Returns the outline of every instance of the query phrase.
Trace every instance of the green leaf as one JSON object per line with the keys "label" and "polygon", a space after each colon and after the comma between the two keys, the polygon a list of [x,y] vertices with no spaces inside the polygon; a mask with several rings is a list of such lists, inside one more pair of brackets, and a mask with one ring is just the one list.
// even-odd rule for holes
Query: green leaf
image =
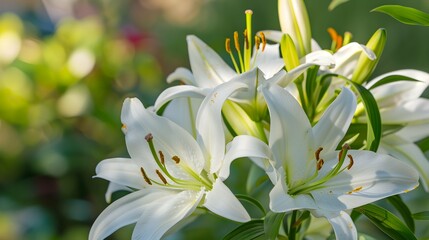
{"label": "green leaf", "polygon": [[429,220],[429,211],[423,211],[425,212],[421,212],[415,213],[412,215],[414,219],[419,220]]}
{"label": "green leaf", "polygon": [[344,3],[350,1],[348,0],[332,0],[328,7],[328,10],[331,11],[333,10],[338,6]]}
{"label": "green leaf", "polygon": [[276,213],[269,211],[264,220],[264,227],[265,235],[266,239],[272,240],[271,239],[275,240],[279,232],[279,229],[282,223],[285,213]]}
{"label": "green leaf", "polygon": [[429,137],[425,137],[427,138],[424,138],[416,142],[416,145],[423,151],[421,152],[425,152],[429,150]]}
{"label": "green leaf", "polygon": [[405,76],[399,75],[391,75],[386,77],[382,79],[381,79],[376,83],[372,85],[369,89],[370,90],[380,86],[383,85],[394,82],[399,81],[420,81],[413,78]]}
{"label": "green leaf", "polygon": [[399,5],[384,5],[371,10],[371,12],[379,12],[387,14],[399,21],[405,24],[412,25],[429,26],[429,15],[426,13],[414,8],[406,7]]}
{"label": "green leaf", "polygon": [[382,130],[381,118],[378,106],[371,92],[364,87],[352,81],[348,80],[359,93],[362,99],[367,115],[368,119],[367,138],[367,149],[376,152],[380,143]]}
{"label": "green leaf", "polygon": [[250,169],[250,171],[247,178],[246,186],[246,190],[248,194],[250,194],[254,192],[259,187],[269,180],[268,176],[266,174],[262,169],[257,166],[253,164]]}
{"label": "green leaf", "polygon": [[414,220],[412,216],[411,212],[408,207],[403,201],[399,195],[395,195],[388,198],[387,199],[395,208],[400,214],[407,225],[412,232],[415,232],[415,225]]}
{"label": "green leaf", "polygon": [[257,207],[265,217],[266,214],[265,210],[261,203],[257,200],[247,195],[239,194],[235,194],[235,195],[239,200],[248,202]]}
{"label": "green leaf", "polygon": [[373,204],[369,204],[354,209],[359,212],[360,212],[366,216],[370,221],[382,231],[395,240],[417,240],[417,239],[411,230],[403,223],[402,223],[400,219],[390,212],[385,209]]}
{"label": "green leaf", "polygon": [[262,220],[252,220],[241,225],[229,233],[224,237],[224,240],[239,240],[258,239],[264,239],[264,221]]}

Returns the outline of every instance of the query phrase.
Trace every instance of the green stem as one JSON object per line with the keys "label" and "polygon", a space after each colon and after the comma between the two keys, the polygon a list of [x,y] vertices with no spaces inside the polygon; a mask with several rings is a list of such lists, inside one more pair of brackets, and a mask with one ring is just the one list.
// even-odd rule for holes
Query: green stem
{"label": "green stem", "polygon": [[291,218],[290,226],[289,231],[289,236],[288,234],[289,240],[295,240],[296,238],[296,230],[297,230],[295,225],[297,214],[297,210],[293,210]]}

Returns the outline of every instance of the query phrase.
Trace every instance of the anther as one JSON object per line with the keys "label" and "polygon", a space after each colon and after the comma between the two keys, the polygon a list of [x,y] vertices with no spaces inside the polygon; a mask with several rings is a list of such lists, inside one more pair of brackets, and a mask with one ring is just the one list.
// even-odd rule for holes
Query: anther
{"label": "anther", "polygon": [[336,41],[336,50],[340,49],[342,47],[343,43],[343,37],[340,35],[338,35]]}
{"label": "anther", "polygon": [[267,43],[265,36],[266,35],[262,32],[260,32],[260,36],[262,44],[262,50],[263,52]]}
{"label": "anther", "polygon": [[173,162],[174,160],[176,164],[179,164],[180,162],[180,158],[177,156],[173,156],[172,158]]}
{"label": "anther", "polygon": [[315,157],[317,161],[320,159],[320,154],[323,149],[323,147],[319,147],[316,151],[315,153]]}
{"label": "anther", "polygon": [[322,168],[324,164],[324,160],[322,159],[321,159],[317,161],[317,169],[318,171]]}
{"label": "anther", "polygon": [[146,174],[142,166],[140,169],[140,170],[143,177],[145,181],[146,182],[150,185],[152,185],[152,183]]}
{"label": "anther", "polygon": [[240,51],[239,36],[237,31],[235,31],[234,34],[234,41],[235,47],[237,51],[237,52],[241,52]]}
{"label": "anther", "polygon": [[249,43],[248,35],[247,30],[246,28],[243,33],[244,35],[244,39],[245,49],[249,49],[250,48]]}
{"label": "anther", "polygon": [[348,166],[347,167],[348,170],[350,170],[354,163],[354,161],[352,155],[348,154],[347,157],[348,157],[350,161]]}
{"label": "anther", "polygon": [[225,45],[225,46],[227,53],[231,54],[230,40],[231,42],[230,38],[226,38]]}
{"label": "anther", "polygon": [[156,173],[162,182],[166,185],[167,184],[167,180],[165,178],[159,170],[156,170]]}
{"label": "anther", "polygon": [[149,142],[150,141],[152,141],[153,137],[154,136],[150,133],[145,136],[145,140]]}
{"label": "anther", "polygon": [[338,35],[338,34],[335,30],[334,28],[329,27],[327,30],[332,40],[336,42]]}
{"label": "anther", "polygon": [[164,165],[165,165],[164,155],[163,155],[162,151],[158,151],[158,152],[160,156],[160,160],[163,166]]}
{"label": "anther", "polygon": [[256,50],[259,50],[261,42],[260,38],[257,36],[255,36],[255,42]]}

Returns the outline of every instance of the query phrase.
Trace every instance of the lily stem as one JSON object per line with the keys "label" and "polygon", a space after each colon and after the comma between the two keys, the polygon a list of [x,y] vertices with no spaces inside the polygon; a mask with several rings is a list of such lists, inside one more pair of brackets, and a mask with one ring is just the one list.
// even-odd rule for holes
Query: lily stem
{"label": "lily stem", "polygon": [[289,233],[288,238],[289,236],[289,240],[295,240],[296,238],[296,234],[297,226],[295,224],[298,211],[297,210],[293,210],[290,223]]}

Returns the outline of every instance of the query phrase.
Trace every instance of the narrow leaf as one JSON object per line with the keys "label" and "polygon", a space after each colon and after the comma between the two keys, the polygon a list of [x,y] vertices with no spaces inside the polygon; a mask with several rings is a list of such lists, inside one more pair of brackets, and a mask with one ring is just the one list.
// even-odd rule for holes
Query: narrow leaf
{"label": "narrow leaf", "polygon": [[416,142],[417,146],[423,151],[421,152],[425,152],[429,150],[429,137],[425,137],[427,138],[424,138]]}
{"label": "narrow leaf", "polygon": [[416,231],[415,230],[415,225],[413,217],[408,207],[403,201],[399,195],[395,195],[388,198],[387,199],[395,208],[400,214],[407,225],[412,232]]}
{"label": "narrow leaf", "polygon": [[229,233],[224,237],[224,240],[239,240],[258,239],[263,239],[264,235],[264,221],[262,220],[253,220],[248,222],[241,225]]}
{"label": "narrow leaf", "polygon": [[384,5],[371,10],[371,12],[379,12],[387,14],[399,21],[405,24],[412,25],[429,26],[429,14],[426,13],[414,8],[406,7],[399,5]]}
{"label": "narrow leaf", "polygon": [[417,239],[411,230],[403,223],[402,223],[400,219],[390,212],[385,209],[373,204],[369,204],[354,209],[359,212],[360,212],[366,216],[371,222],[390,237],[395,240],[417,240]]}
{"label": "narrow leaf", "polygon": [[429,220],[429,211],[423,211],[425,212],[421,212],[415,213],[412,215],[414,219],[419,220]]}
{"label": "narrow leaf", "polygon": [[276,238],[279,233],[279,229],[282,224],[281,224],[285,215],[285,213],[276,213],[269,211],[264,220],[264,225],[265,235],[266,239],[272,240],[276,239]]}
{"label": "narrow leaf", "polygon": [[354,82],[348,80],[359,93],[362,99],[367,115],[368,119],[367,140],[367,149],[376,152],[380,143],[382,130],[381,132],[382,127],[381,122],[381,118],[378,106],[376,101],[370,91],[364,87]]}
{"label": "narrow leaf", "polygon": [[265,217],[266,214],[265,210],[261,203],[257,200],[247,195],[237,194],[234,195],[241,201],[245,201],[250,203],[258,208]]}
{"label": "narrow leaf", "polygon": [[420,81],[413,78],[405,76],[399,75],[390,75],[380,80],[376,83],[372,85],[369,89],[370,90],[383,85],[394,82],[399,81]]}

